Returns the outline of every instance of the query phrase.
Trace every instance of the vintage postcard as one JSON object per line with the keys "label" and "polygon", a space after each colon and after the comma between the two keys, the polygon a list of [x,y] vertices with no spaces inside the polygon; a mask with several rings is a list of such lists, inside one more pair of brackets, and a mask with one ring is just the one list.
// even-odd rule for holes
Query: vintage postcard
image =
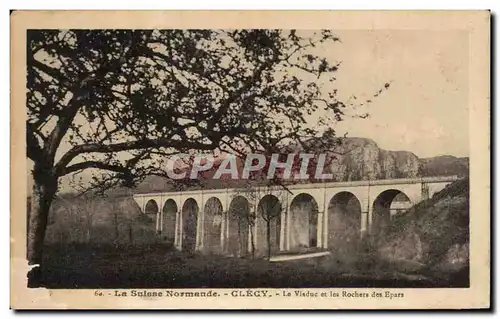
{"label": "vintage postcard", "polygon": [[490,11],[307,11],[14,11],[11,16],[11,151],[11,307],[15,309],[484,309],[490,307]]}

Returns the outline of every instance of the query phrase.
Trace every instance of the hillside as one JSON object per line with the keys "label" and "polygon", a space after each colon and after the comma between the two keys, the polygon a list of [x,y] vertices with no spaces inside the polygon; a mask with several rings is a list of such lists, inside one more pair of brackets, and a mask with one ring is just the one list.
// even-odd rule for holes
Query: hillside
{"label": "hillside", "polygon": [[466,178],[455,182],[436,194],[430,199],[417,204],[405,214],[396,216],[391,224],[387,228],[385,236],[379,240],[377,248],[383,258],[400,264],[410,269],[418,270],[427,269],[434,275],[447,274],[453,274],[468,277],[469,253],[469,180]]}
{"label": "hillside", "polygon": [[156,241],[155,224],[154,217],[141,214],[139,207],[131,197],[124,196],[114,197],[74,197],[70,195],[58,197],[52,205],[47,228],[46,244],[61,243],[85,243],[90,245],[111,244],[148,244]]}

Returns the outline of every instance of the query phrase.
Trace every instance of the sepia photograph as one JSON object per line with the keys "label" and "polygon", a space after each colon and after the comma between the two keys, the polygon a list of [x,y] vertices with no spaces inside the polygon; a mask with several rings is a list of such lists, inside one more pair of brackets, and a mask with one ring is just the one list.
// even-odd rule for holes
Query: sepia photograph
{"label": "sepia photograph", "polygon": [[[312,12],[218,13],[227,22],[217,22],[217,12],[136,12],[137,20],[131,23],[134,12],[40,12],[33,11],[11,15],[13,49],[20,53],[12,59],[13,103],[12,173],[20,180],[13,184],[12,236],[12,294],[41,292],[45,307],[94,308],[123,307],[132,300],[163,302],[166,308],[226,308],[233,301],[236,308],[294,308],[293,302],[315,308],[356,308],[355,304],[367,302],[366,308],[427,308],[411,300],[428,296],[429,308],[454,307],[449,297],[465,298],[471,290],[470,307],[489,306],[489,12],[326,12],[316,14]],[[440,294],[436,305],[429,292]],[[192,304],[198,297],[204,304]]]}

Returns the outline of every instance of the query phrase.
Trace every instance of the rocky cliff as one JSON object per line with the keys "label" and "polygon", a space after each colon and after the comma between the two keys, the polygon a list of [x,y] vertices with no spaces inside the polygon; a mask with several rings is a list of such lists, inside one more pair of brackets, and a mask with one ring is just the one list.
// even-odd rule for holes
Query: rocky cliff
{"label": "rocky cliff", "polygon": [[421,175],[421,162],[415,154],[405,151],[390,151],[381,149],[373,140],[365,138],[343,138],[340,145],[331,154],[332,158],[329,164],[330,172],[334,174],[334,179],[338,181],[365,180],[399,178],[413,178]]}

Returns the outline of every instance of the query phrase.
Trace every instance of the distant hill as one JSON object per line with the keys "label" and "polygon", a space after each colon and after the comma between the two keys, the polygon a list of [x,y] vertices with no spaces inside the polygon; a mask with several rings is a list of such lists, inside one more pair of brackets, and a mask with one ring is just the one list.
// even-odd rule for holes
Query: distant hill
{"label": "distant hill", "polygon": [[469,158],[465,157],[456,157],[447,155],[429,158],[425,158],[421,159],[422,167],[422,176],[429,176],[450,175],[467,176],[469,173]]}

